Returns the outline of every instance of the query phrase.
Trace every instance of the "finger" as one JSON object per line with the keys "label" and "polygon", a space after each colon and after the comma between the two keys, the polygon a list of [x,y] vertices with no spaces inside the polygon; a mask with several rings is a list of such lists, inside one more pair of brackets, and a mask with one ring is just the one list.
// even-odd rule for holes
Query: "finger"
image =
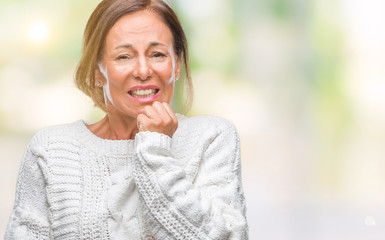
{"label": "finger", "polygon": [[176,120],[177,119],[174,113],[174,112],[168,103],[164,102],[162,103],[165,109],[169,115],[173,120]]}
{"label": "finger", "polygon": [[139,114],[137,117],[137,124],[139,131],[143,131],[147,130],[147,128],[149,124],[150,119],[144,114]]}
{"label": "finger", "polygon": [[148,118],[152,119],[156,119],[159,118],[159,114],[158,113],[153,106],[145,106],[144,111],[143,109],[143,114],[145,114]]}
{"label": "finger", "polygon": [[153,105],[154,108],[158,113],[161,118],[165,120],[168,120],[172,119],[169,115],[169,114],[165,107],[162,103],[158,102],[154,102]]}
{"label": "finger", "polygon": [[162,103],[169,116],[170,117],[172,122],[174,126],[172,134],[170,135],[171,137],[177,128],[178,126],[178,120],[174,113],[174,112],[168,103],[164,102]]}

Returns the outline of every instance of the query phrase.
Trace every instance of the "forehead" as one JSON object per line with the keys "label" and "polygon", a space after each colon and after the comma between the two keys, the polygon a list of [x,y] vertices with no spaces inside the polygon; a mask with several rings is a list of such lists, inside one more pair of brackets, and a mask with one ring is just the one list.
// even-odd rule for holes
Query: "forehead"
{"label": "forehead", "polygon": [[142,10],[136,12],[127,14],[121,17],[112,27],[109,31],[106,38],[106,45],[112,45],[126,43],[128,42],[132,44],[140,42],[152,42],[156,41],[160,42],[164,44],[172,44],[172,34],[168,26],[164,22],[160,16],[155,13],[148,10]]}

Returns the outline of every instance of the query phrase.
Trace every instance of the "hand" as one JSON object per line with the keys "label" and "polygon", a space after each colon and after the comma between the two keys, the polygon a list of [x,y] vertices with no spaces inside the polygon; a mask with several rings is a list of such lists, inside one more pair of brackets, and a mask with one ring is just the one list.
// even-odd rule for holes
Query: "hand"
{"label": "hand", "polygon": [[165,102],[161,103],[156,101],[150,106],[145,106],[143,113],[138,115],[137,120],[139,132],[146,131],[156,132],[164,134],[172,137],[178,126],[178,121],[173,111],[169,105]]}

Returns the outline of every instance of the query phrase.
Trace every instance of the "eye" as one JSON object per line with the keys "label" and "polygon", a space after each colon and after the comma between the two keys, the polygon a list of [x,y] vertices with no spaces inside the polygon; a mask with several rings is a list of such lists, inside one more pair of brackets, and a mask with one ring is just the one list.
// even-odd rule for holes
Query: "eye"
{"label": "eye", "polygon": [[116,57],[116,60],[126,60],[132,58],[128,55],[120,55]]}
{"label": "eye", "polygon": [[152,56],[156,58],[161,58],[166,57],[166,55],[160,52],[155,52],[155,54],[154,52]]}

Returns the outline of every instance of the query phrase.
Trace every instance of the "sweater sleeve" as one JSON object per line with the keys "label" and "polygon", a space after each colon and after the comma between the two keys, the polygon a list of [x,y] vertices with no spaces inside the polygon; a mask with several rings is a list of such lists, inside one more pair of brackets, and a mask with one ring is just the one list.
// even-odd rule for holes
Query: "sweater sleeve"
{"label": "sweater sleeve", "polygon": [[240,166],[240,150],[238,133],[233,125],[227,122],[224,126],[219,127],[212,131],[208,131],[201,137],[200,156],[190,156],[194,158],[199,157],[196,176],[191,180],[180,161],[173,156],[171,149],[171,138],[165,135],[152,132],[144,132],[137,134],[136,140],[137,144],[136,148],[137,154],[135,169],[135,180],[142,198],[154,218],[176,239],[234,239],[241,240],[248,239],[248,228],[245,213],[245,204],[241,181]]}
{"label": "sweater sleeve", "polygon": [[16,193],[14,206],[6,231],[4,239],[7,240],[20,239],[50,239],[50,227],[48,213],[48,207],[45,189],[46,185],[44,177],[45,162],[43,160],[43,154],[39,149],[36,135],[29,145],[23,157],[19,173],[16,189]]}

